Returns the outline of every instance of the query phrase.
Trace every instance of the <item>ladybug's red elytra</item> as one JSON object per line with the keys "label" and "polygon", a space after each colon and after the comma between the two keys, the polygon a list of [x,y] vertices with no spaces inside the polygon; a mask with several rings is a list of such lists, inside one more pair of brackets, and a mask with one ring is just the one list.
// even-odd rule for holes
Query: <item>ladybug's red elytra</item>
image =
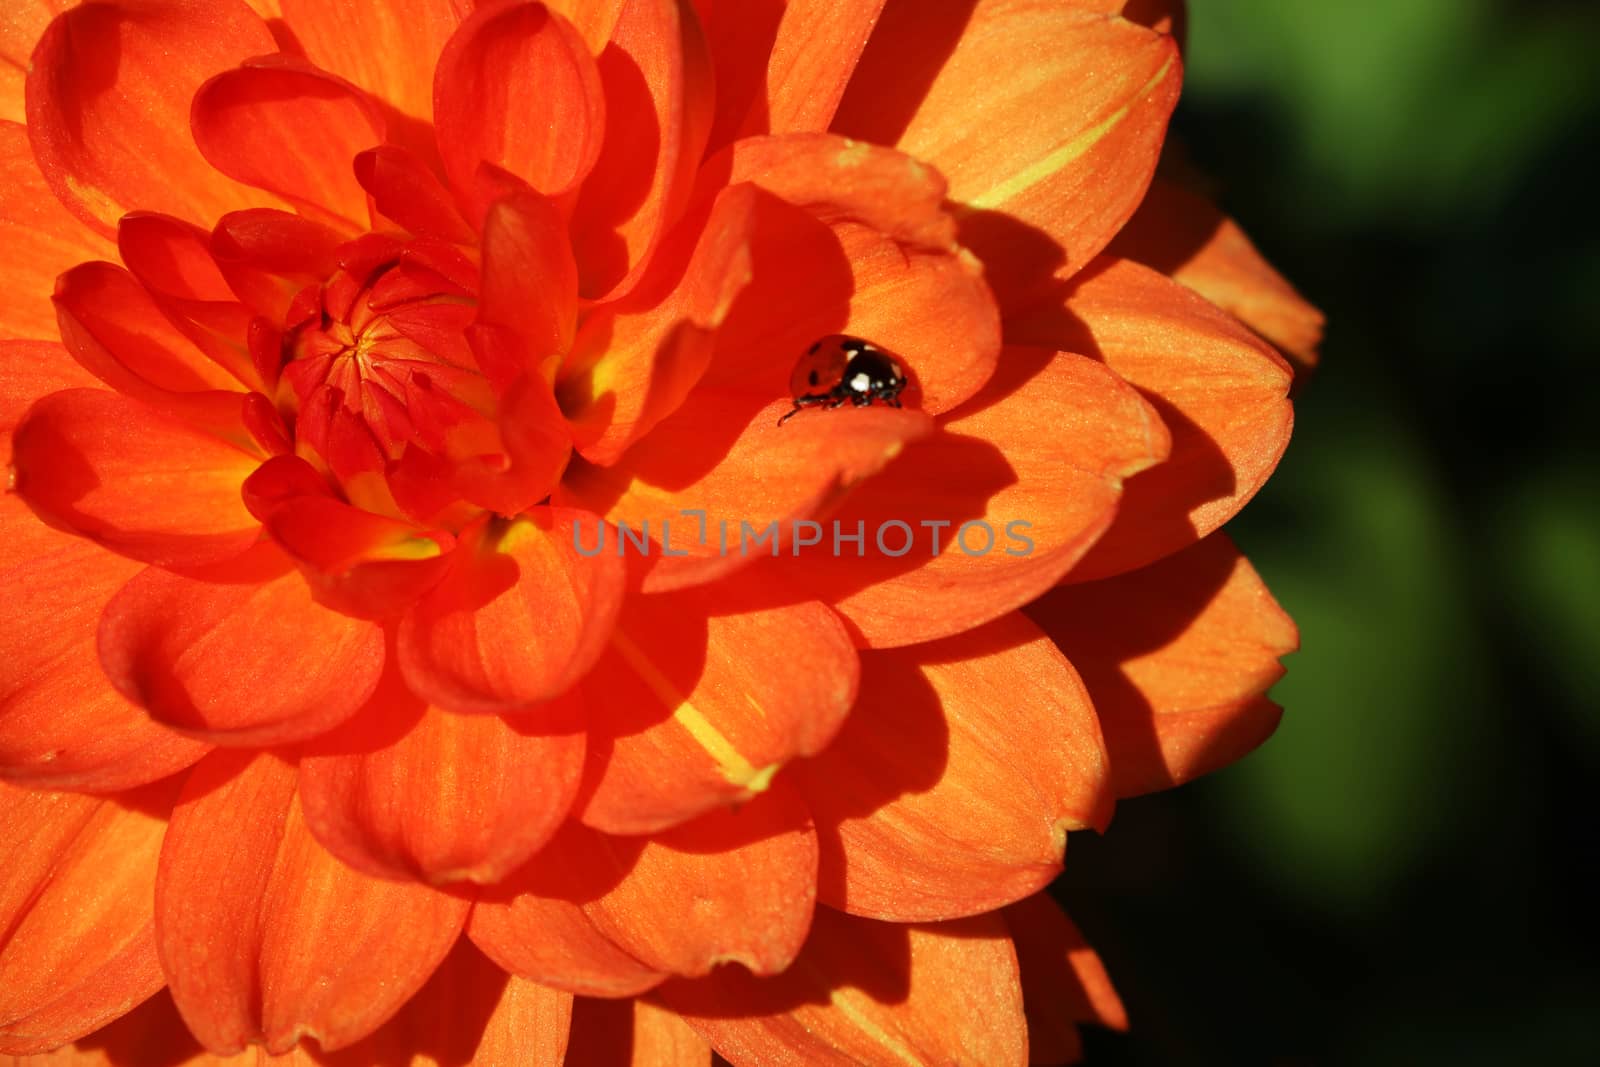
{"label": "ladybug's red elytra", "polygon": [[838,408],[847,402],[858,407],[880,402],[892,407],[901,407],[899,397],[908,382],[905,370],[898,358],[861,338],[839,334],[822,337],[809,347],[792,372],[790,384],[794,407],[779,419],[779,426],[806,407]]}

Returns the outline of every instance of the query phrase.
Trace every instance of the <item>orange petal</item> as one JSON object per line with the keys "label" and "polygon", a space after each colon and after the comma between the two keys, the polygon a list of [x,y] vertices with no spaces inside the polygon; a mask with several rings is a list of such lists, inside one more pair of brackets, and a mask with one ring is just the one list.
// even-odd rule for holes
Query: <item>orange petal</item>
{"label": "orange petal", "polygon": [[557,831],[577,791],[584,755],[581,710],[574,701],[571,714],[540,714],[535,733],[526,716],[456,715],[427,706],[408,692],[397,672],[391,671],[357,716],[302,751],[300,791],[308,825],[321,843],[349,865],[378,877],[421,880],[439,884],[453,881],[496,882],[522,863]]}
{"label": "orange petal", "polygon": [[201,564],[239,554],[256,539],[260,527],[241,502],[240,487],[259,459],[126,397],[91,389],[74,389],[52,394],[34,405],[12,435],[15,490],[48,523],[75,531],[131,558],[166,564]]}
{"label": "orange petal", "polygon": [[1316,366],[1325,320],[1258,251],[1235,221],[1221,213],[1209,200],[1167,179],[1156,179],[1142,204],[1108,249],[1109,253],[1137,261],[1167,274],[1233,315],[1274,344],[1302,370]]}
{"label": "orange petal", "polygon": [[353,715],[375,688],[384,662],[383,634],[377,625],[334,612],[315,603],[303,578],[275,546],[265,545],[237,561],[209,571],[204,581],[151,566],[134,578],[107,604],[97,637],[101,662],[113,686],[161,722],[219,744],[277,745],[317,735]]}
{"label": "orange petal", "polygon": [[9,7],[4,18],[0,20],[0,79],[0,121],[19,124],[25,120],[24,92],[25,77],[33,47],[53,17],[72,5],[70,0],[21,0]]}
{"label": "orange petal", "polygon": [[945,183],[938,174],[903,154],[823,133],[744,139],[707,165],[703,180],[750,181],[805,212],[799,219],[770,211],[762,214],[753,253],[753,280],[734,306],[718,337],[717,382],[745,384],[767,396],[787,396],[794,362],[817,338],[836,331],[867,338],[899,357],[911,373],[917,405],[934,415],[951,409],[975,394],[993,371],[1000,344],[1000,319],[978,263],[955,243],[955,220],[945,211]]}
{"label": "orange petal", "polygon": [[[574,462],[555,496],[556,502],[589,509],[647,539],[652,568],[644,580],[644,591],[663,591],[716,578],[762,554],[787,551],[792,520],[808,518],[835,503],[847,489],[887,464],[907,443],[929,432],[931,421],[919,412],[878,407],[828,412],[778,426],[788,400],[774,402],[752,393],[701,389],[609,468]],[[620,537],[604,554],[623,551]]]}
{"label": "orange petal", "polygon": [[697,236],[684,227],[656,258],[639,289],[624,299],[595,308],[587,317],[558,379],[558,397],[570,421],[577,449],[592,463],[612,464],[630,445],[676,409],[705,372],[714,351],[716,327],[722,323],[736,295],[751,280],[751,245],[761,195],[748,185],[736,185],[721,192]]}
{"label": "orange petal", "polygon": [[[71,214],[58,202],[36,165],[24,125],[0,121],[0,246],[8,250],[0,265],[0,283],[7,295],[0,317],[0,340],[57,337],[56,316],[50,300],[56,276],[78,262],[114,258],[114,245]],[[0,62],[0,77],[12,70]],[[0,31],[9,24],[0,19]],[[20,69],[26,69],[26,52]]]}
{"label": "orange petal", "polygon": [[564,508],[537,507],[515,521],[494,523],[472,538],[464,534],[452,570],[407,613],[399,629],[398,661],[411,687],[426,699],[451,710],[486,712],[510,711],[553,698],[570,688],[590,667],[605,645],[623,592],[624,572],[621,560],[613,555],[584,556],[577,551],[578,536],[586,537],[599,522],[594,516]]}
{"label": "orange petal", "polygon": [[1185,41],[1187,24],[1186,0],[1069,0],[1072,6],[1109,15],[1119,15],[1123,18],[1174,37],[1181,46]]}
{"label": "orange petal", "polygon": [[[501,385],[516,373],[525,372],[550,380],[555,369],[551,363],[571,347],[577,316],[578,276],[565,223],[550,199],[528,190],[503,197],[491,204],[483,221],[483,270],[477,322],[510,330],[517,345],[515,368],[484,367],[491,378]],[[529,279],[538,279],[538,285],[529,285]]]}
{"label": "orange petal", "polygon": [[494,889],[484,889],[471,914],[468,933],[475,944],[508,971],[545,985],[586,996],[629,997],[660,984],[666,975],[647,967],[602,934],[578,902],[593,900],[616,885],[621,876],[623,859],[636,855],[643,839],[609,838],[569,820],[546,847],[527,864]]}
{"label": "orange petal", "polygon": [[216,171],[196,149],[189,123],[191,101],[203,81],[247,58],[278,50],[267,26],[244,5],[224,0],[187,0],[154,8],[125,0],[81,5],[54,20],[36,47],[27,80],[27,124],[35,153],[50,188],[78,216],[112,237],[117,218],[129,210],[158,211],[209,226],[224,212],[274,202]]}
{"label": "orange petal", "polygon": [[46,1051],[82,1036],[132,1008],[162,986],[150,904],[156,877],[156,863],[174,790],[165,784],[114,798],[99,799],[72,794],[34,792],[0,782],[0,854],[7,857],[6,876],[0,880],[0,1052],[22,1054]]}
{"label": "orange petal", "polygon": [[1105,824],[1111,814],[1107,755],[1087,692],[1073,669],[1036,626],[1013,614],[970,634],[908,649],[863,653],[862,694],[838,738],[819,757],[794,766],[816,818],[822,854],[821,900],[854,913],[897,922],[942,919],[991,910],[1043,887],[1059,872],[1067,831]]}
{"label": "orange petal", "polygon": [[330,1057],[307,1058],[307,1067],[363,1067],[374,1064],[432,1067],[441,1063],[480,1067],[560,1067],[567,1047],[573,1004],[571,995],[510,976],[462,938],[426,983],[395,1017],[364,1040]]}
{"label": "orange petal", "polygon": [[629,596],[607,650],[582,685],[590,708],[592,747],[580,816],[587,824],[612,833],[645,833],[665,828],[712,809],[744,801],[767,788],[777,770],[791,758],[819,753],[834,736],[854,700],[857,660],[848,635],[831,611],[817,602],[767,609],[742,608],[722,586],[673,594]]}
{"label": "orange petal", "polygon": [[473,192],[480,164],[486,161],[522,178],[540,193],[554,197],[573,189],[592,170],[602,145],[605,103],[600,76],[583,38],[564,17],[548,11],[542,4],[505,0],[481,6],[459,26],[439,56],[434,78],[434,106],[440,153],[452,185],[463,195]]}
{"label": "orange petal", "polygon": [[1128,480],[1116,520],[1070,577],[1085,581],[1141,567],[1203,537],[1232,517],[1257,491],[1275,467],[1288,441],[1294,415],[1287,394],[1293,374],[1281,358],[1234,319],[1172,280],[1130,261],[1103,258],[1073,280],[1064,309],[1046,304],[1024,317],[1007,320],[1008,338],[1097,356],[1150,399],[1172,433],[1170,458]]}
{"label": "orange petal", "polygon": [[0,629],[0,661],[8,666],[0,686],[0,777],[39,788],[62,788],[106,792],[129,788],[168,776],[198,760],[210,747],[156,724],[109,686],[95,649],[95,633],[104,605],[141,567],[90,542],[49,531],[50,543],[42,553],[0,573],[0,584],[7,592],[7,625]]}
{"label": "orange petal", "polygon": [[208,161],[225,175],[280,196],[315,220],[365,231],[369,217],[366,195],[351,166],[356,155],[385,141],[385,122],[375,106],[359,89],[342,79],[290,57],[272,56],[220,74],[203,84],[194,97],[191,120],[195,142]]}
{"label": "orange petal", "polygon": [[864,642],[876,648],[911,644],[962,632],[1014,610],[1054,585],[1108,527],[1115,514],[1124,478],[1164,457],[1170,441],[1161,420],[1139,394],[1103,366],[1082,356],[1013,347],[1005,350],[997,373],[974,399],[940,420],[940,433],[914,445],[848,499],[833,519],[847,532],[864,531],[863,545],[837,548],[828,535],[799,557],[772,564],[802,594],[832,603]]}
{"label": "orange petal", "polygon": [[1029,1060],[1016,957],[1003,923],[994,915],[920,926],[873,922],[818,908],[809,938],[796,964],[781,976],[759,979],[740,968],[725,967],[700,980],[668,983],[654,997],[682,1016],[731,1061],[785,1067],[803,1065],[902,1067],[911,1064],[1025,1065]]}
{"label": "orange petal", "polygon": [[589,998],[578,998],[573,1005],[569,1052],[570,1062],[598,1067],[712,1067],[711,1045],[677,1015],[641,999],[624,1000]]}
{"label": "orange petal", "polygon": [[468,902],[416,883],[382,881],[357,873],[322,849],[307,829],[295,791],[295,767],[274,755],[229,751],[212,753],[194,769],[184,787],[163,844],[154,900],[158,947],[172,993],[187,1026],[211,1051],[227,1054],[259,1041],[273,1054],[283,1053],[302,1036],[314,1036],[324,1050],[337,1050],[370,1034],[419,989],[450,949],[467,914]]}
{"label": "orange petal", "polygon": [[12,433],[31,405],[44,396],[67,389],[97,387],[100,383],[71,358],[67,351],[57,343],[48,341],[6,341],[0,341],[0,465],[10,466],[12,451]]}
{"label": "orange petal", "polygon": [[717,148],[739,137],[771,133],[821,131],[828,127],[885,0],[789,0],[785,3],[762,0],[696,0],[706,18],[718,88],[718,105],[711,145]]}
{"label": "orange petal", "polygon": [[648,968],[681,975],[705,975],[715,964],[736,960],[758,974],[777,974],[789,966],[806,937],[816,890],[817,842],[807,809],[794,788],[777,782],[773,788],[738,808],[721,810],[648,838],[617,884],[583,908],[599,932]]}
{"label": "orange petal", "polygon": [[462,216],[449,191],[426,163],[416,155],[396,145],[385,145],[361,153],[353,160],[356,177],[372,197],[375,209],[414,234],[462,244],[470,244],[475,235]]}
{"label": "orange petal", "polygon": [[1001,913],[1012,934],[1021,970],[1025,1006],[1031,1026],[1050,1019],[1092,1023],[1119,1031],[1128,1030],[1128,1017],[1103,963],[1075,925],[1048,894],[1040,893],[1007,906]]}
{"label": "orange petal", "polygon": [[[971,212],[963,221],[962,242],[979,254],[1002,307],[1007,309],[1054,272],[1067,278],[1099,252],[1134,211],[1154,171],[1181,79],[1176,44],[1165,35],[1073,5],[1001,0],[956,6],[930,16],[927,5],[912,1],[890,4],[884,12],[834,122],[833,130],[873,142],[893,145],[935,166],[950,181],[950,196]],[[1028,56],[1027,77],[995,76],[1016,66],[1018,56]]]}
{"label": "orange petal", "polygon": [[1298,632],[1251,566],[1224,534],[1218,533],[1155,564],[1115,578],[1061,587],[1027,610],[1082,671],[1100,719],[1111,761],[1112,784],[1120,797],[1167,789],[1235,761],[1264,741],[1276,728],[1281,710],[1261,697],[1284,674],[1278,658],[1298,648]]}
{"label": "orange petal", "polygon": [[390,140],[418,150],[432,151],[433,87],[434,63],[468,7],[454,0],[388,0],[380,5],[329,4],[320,0],[279,0],[284,22],[310,62],[357,85],[386,106]]}
{"label": "orange petal", "polygon": [[668,226],[681,213],[705,147],[715,96],[707,46],[692,7],[682,0],[636,0],[623,6],[608,44],[598,57],[598,68],[606,101],[606,123],[600,155],[576,202],[572,226],[586,296],[613,296],[631,287]]}
{"label": "orange petal", "polygon": [[[129,272],[110,263],[92,262],[73,267],[57,280],[54,297],[62,342],[82,366],[117,391],[219,436],[241,444],[249,440],[240,424],[243,396],[240,377],[207,355],[171,321],[151,293]],[[242,357],[235,366],[243,373],[252,373]]]}

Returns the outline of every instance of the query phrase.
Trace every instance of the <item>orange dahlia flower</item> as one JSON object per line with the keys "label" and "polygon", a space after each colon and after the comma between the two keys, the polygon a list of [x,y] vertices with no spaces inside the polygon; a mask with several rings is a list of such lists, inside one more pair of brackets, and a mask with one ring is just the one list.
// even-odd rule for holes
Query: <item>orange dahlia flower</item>
{"label": "orange dahlia flower", "polygon": [[[1146,197],[1181,81],[1174,5],[1100,0],[492,0],[92,0],[79,6],[36,0],[2,16],[0,428],[10,480],[0,507],[0,1051],[28,1063],[186,1062],[655,1063],[1014,1063],[1070,1060],[1078,1021],[1125,1022],[1100,963],[1046,895],[1071,830],[1105,827],[1117,798],[1174,785],[1241,755],[1271,733],[1279,711],[1263,697],[1295,630],[1219,528],[1263,484],[1288,440],[1290,366],[1244,323],[1306,359],[1320,322],[1228,223],[1175,186]],[[877,346],[878,372],[839,354],[816,404],[782,423],[807,346],[839,334]]]}

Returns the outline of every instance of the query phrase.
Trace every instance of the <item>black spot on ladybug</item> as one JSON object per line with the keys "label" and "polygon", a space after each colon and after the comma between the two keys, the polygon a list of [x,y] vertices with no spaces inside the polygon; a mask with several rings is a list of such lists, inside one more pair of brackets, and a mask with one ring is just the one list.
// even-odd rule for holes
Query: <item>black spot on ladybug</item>
{"label": "black spot on ladybug", "polygon": [[900,396],[907,383],[906,371],[898,358],[863,339],[844,335],[829,335],[814,343],[796,365],[790,378],[794,407],[779,419],[779,426],[806,407],[837,408],[848,402],[854,406],[868,406],[879,402],[892,407],[901,407]]}

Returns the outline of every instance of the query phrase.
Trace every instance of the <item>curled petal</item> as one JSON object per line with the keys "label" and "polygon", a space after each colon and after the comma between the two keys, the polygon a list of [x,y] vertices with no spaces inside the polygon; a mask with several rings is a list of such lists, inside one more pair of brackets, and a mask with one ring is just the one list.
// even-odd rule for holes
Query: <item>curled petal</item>
{"label": "curled petal", "polygon": [[312,218],[357,230],[364,229],[369,218],[366,195],[350,165],[357,154],[385,141],[385,125],[375,106],[361,91],[342,79],[287,57],[273,56],[215,76],[196,92],[191,116],[195,142],[210,163],[233,178],[282,197]]}
{"label": "curled petal", "polygon": [[0,881],[0,1054],[42,1053],[82,1036],[131,1009],[159,989],[162,982],[149,903],[156,877],[156,863],[174,790],[165,784],[111,798],[31,791],[0,783],[0,855],[7,856],[7,869]]}
{"label": "curled petal", "polygon": [[572,224],[585,295],[615,297],[636,282],[655,246],[684,207],[692,180],[703,154],[715,98],[709,56],[694,8],[683,0],[637,0],[623,5],[609,42],[597,58],[606,104],[606,127],[599,157],[576,202]]}
{"label": "curled petal", "polygon": [[354,867],[378,877],[421,880],[439,884],[453,881],[496,882],[528,858],[556,832],[576,793],[585,751],[580,709],[541,716],[536,734],[524,717],[452,714],[425,705],[407,691],[397,672],[391,672],[356,716],[303,751],[299,792],[310,829],[331,852]]}
{"label": "curled petal", "polygon": [[558,377],[557,394],[572,427],[576,446],[591,463],[611,464],[633,443],[679,406],[704,373],[715,349],[716,329],[726,317],[736,295],[752,280],[751,243],[761,194],[748,185],[734,185],[719,194],[679,273],[675,269],[692,235],[681,231],[656,259],[639,289],[627,298],[595,309],[587,318]]}
{"label": "curled petal", "polygon": [[1275,728],[1282,712],[1262,696],[1284,674],[1278,658],[1298,648],[1298,632],[1250,565],[1224,534],[1219,533],[1146,568],[1110,579],[1060,587],[1027,609],[1029,614],[1081,668],[1107,741],[1114,790],[1125,797],[1172,787],[1237,760],[1265,740]]}
{"label": "curled petal", "polygon": [[1311,305],[1264,259],[1235,221],[1221,213],[1208,199],[1160,177],[1151,186],[1141,206],[1109,247],[1109,253],[1142,263],[1167,274],[1235,316],[1278,348],[1302,370],[1316,366],[1325,317]]}
{"label": "curled petal", "polygon": [[723,967],[702,980],[669,982],[654,997],[686,1019],[724,1056],[736,1063],[887,1067],[957,1063],[1021,1067],[1029,1061],[1016,955],[1003,923],[993,914],[927,926],[880,923],[818,908],[808,942],[794,965],[782,975],[760,979],[737,967]]}
{"label": "curled petal", "polygon": [[[856,914],[894,921],[923,921],[985,912],[1040,889],[1059,872],[1067,831],[1107,823],[1111,807],[1106,750],[1087,693],[1077,674],[1043,634],[1020,615],[1012,615],[970,634],[908,649],[863,652],[862,692],[839,737],[819,756],[794,768],[817,820],[822,857],[821,900]],[[1023,762],[1006,756],[1019,751],[1030,752]]]}
{"label": "curled petal", "polygon": [[916,443],[846,501],[834,518],[845,530],[865,533],[857,551],[836,551],[837,541],[825,533],[797,559],[774,564],[803,596],[816,596],[833,604],[865,643],[875,648],[911,644],[962,632],[1012,611],[1048,589],[1077,562],[1113,521],[1125,478],[1165,457],[1169,444],[1167,431],[1150,405],[1104,366],[1083,356],[1012,347],[1005,350],[1000,369],[980,394],[940,420],[940,433]]}
{"label": "curled petal", "polygon": [[16,565],[0,572],[0,584],[7,592],[6,624],[0,628],[0,661],[7,665],[0,687],[0,777],[32,786],[106,792],[130,788],[165,777],[197,761],[211,747],[159,725],[110,686],[102,670],[95,647],[95,631],[104,605],[141,567],[88,541],[47,530],[28,517],[49,539]]}
{"label": "curled petal", "polygon": [[607,554],[588,556],[579,553],[575,528],[597,525],[595,517],[571,509],[540,507],[513,521],[486,526],[456,549],[452,570],[409,611],[400,625],[398,658],[408,682],[423,697],[451,710],[489,712],[514,710],[557,697],[586,672],[604,647],[622,596],[624,573],[621,558]]}
{"label": "curled petal", "polygon": [[882,8],[885,0],[790,0],[786,1],[710,2],[707,25],[718,87],[718,104],[712,144],[716,148],[742,136],[826,130]]}
{"label": "curled petal", "polygon": [[594,166],[602,144],[604,125],[604,92],[594,59],[572,23],[537,3],[506,0],[481,6],[459,26],[439,57],[434,77],[434,113],[445,170],[458,194],[472,195],[481,163],[488,162],[523,179],[542,195],[558,196],[576,187]]}
{"label": "curled petal", "polygon": [[[12,433],[34,402],[52,393],[75,388],[93,388],[101,384],[73,359],[60,344],[49,341],[7,341],[0,341],[0,464],[10,467],[12,452]],[[11,557],[0,555],[0,566],[10,561]]]}
{"label": "curled petal", "polygon": [[[1171,37],[1078,6],[1034,0],[991,0],[930,13],[927,5],[913,1],[888,4],[834,121],[834,130],[876,143],[891,144],[936,167],[950,182],[950,196],[966,208],[961,240],[983,259],[989,282],[1006,310],[1054,273],[1067,278],[1101,251],[1135,209],[1154,171],[1181,79],[1177,48]],[[1014,65],[1019,54],[1029,56],[1027,77],[995,76]]]}
{"label": "curled petal", "polygon": [[190,1031],[211,1051],[226,1055],[258,1041],[272,1054],[284,1053],[303,1035],[314,1035],[323,1049],[333,1051],[361,1040],[394,1014],[422,985],[449,951],[466,917],[468,902],[416,883],[381,881],[354,871],[325,851],[308,831],[295,791],[295,767],[275,755],[229,751],[214,753],[198,764],[185,784],[162,847],[154,900],[158,948],[173,997]]}
{"label": "curled petal", "polygon": [[[611,522],[650,539],[651,569],[643,581],[645,591],[664,591],[702,582],[736,569],[760,554],[788,552],[793,520],[806,518],[835,504],[847,489],[882,468],[910,441],[928,434],[932,421],[920,412],[879,407],[836,411],[778,426],[788,400],[775,402],[751,393],[700,389],[611,467],[574,464],[556,495],[557,502],[592,509]],[[684,518],[698,514],[705,524],[697,538],[683,537],[695,525]],[[683,533],[668,536],[675,523]]]}
{"label": "curled petal", "polygon": [[[0,284],[8,296],[0,313],[0,340],[53,338],[57,335],[55,310],[48,300],[56,277],[76,263],[115,257],[113,244],[69,213],[55,197],[36,165],[24,125],[0,120],[0,246],[8,250],[0,265]],[[0,78],[12,72],[12,68],[0,62]],[[16,71],[27,68],[26,51]],[[9,24],[0,21],[0,32]]]}
{"label": "curled petal", "polygon": [[182,0],[156,5],[127,0],[78,6],[53,20],[35,49],[27,81],[27,126],[42,172],[57,196],[77,215],[109,237],[114,235],[116,219],[129,210],[159,211],[209,226],[224,212],[273,202],[218,172],[200,155],[189,130],[189,108],[196,91],[208,78],[249,58],[278,50],[266,24],[239,0]]}
{"label": "curled petal", "polygon": [[605,654],[582,683],[590,708],[592,747],[580,817],[591,826],[614,833],[654,832],[717,807],[739,803],[768,788],[775,773],[791,758],[819,753],[835,734],[854,700],[858,662],[847,633],[831,611],[817,602],[774,608],[742,608],[722,586],[673,594],[629,596]]}
{"label": "curled petal", "polygon": [[[815,339],[835,331],[865,337],[900,357],[914,379],[910,400],[934,415],[953,408],[977,392],[993,371],[1000,346],[1000,319],[979,263],[957,245],[954,218],[946,211],[945,182],[936,172],[902,153],[823,133],[744,139],[707,164],[702,181],[751,182],[793,205],[788,212],[762,211],[753,247],[754,277],[718,335],[717,381],[742,383],[767,395],[786,395],[794,362]],[[787,309],[785,315],[772,315],[774,305]]]}
{"label": "curled petal", "polygon": [[760,976],[780,973],[794,961],[809,928],[816,887],[817,842],[805,804],[793,788],[777,782],[772,789],[738,808],[718,811],[649,838],[614,886],[582,907],[599,932],[648,968],[679,975],[704,975],[719,963],[736,960]]}
{"label": "curled petal", "polygon": [[305,582],[276,547],[266,544],[243,558],[207,571],[206,581],[151,567],[135,577],[111,600],[100,623],[98,645],[101,662],[113,686],[161,722],[217,743],[241,745],[279,744],[317,735],[354,714],[376,686],[384,661],[382,631],[375,625],[316,605]]}
{"label": "curled petal", "polygon": [[31,408],[12,436],[15,491],[48,523],[74,531],[130,558],[170,565],[200,564],[236,556],[256,540],[260,527],[240,500],[240,486],[260,459],[128,398],[98,390],[74,389],[49,395]]}
{"label": "curled petal", "polygon": [[459,211],[449,191],[420,157],[398,146],[384,145],[361,153],[354,159],[354,170],[360,183],[372,197],[377,211],[417,235],[463,244],[471,242],[475,235]]}
{"label": "curled petal", "polygon": [[483,367],[492,380],[502,385],[520,372],[550,380],[554,374],[554,364],[571,346],[577,318],[578,276],[566,225],[550,199],[526,189],[499,199],[489,207],[483,223],[483,270],[477,324],[508,330],[512,337],[514,362],[509,365],[490,363]]}
{"label": "curled petal", "polygon": [[1008,335],[1023,343],[1041,343],[1099,358],[1149,398],[1170,431],[1173,445],[1167,460],[1128,479],[1115,522],[1070,576],[1085,581],[1139,568],[1205,536],[1235,514],[1267,480],[1286,447],[1294,416],[1288,395],[1293,373],[1277,353],[1228,315],[1170,279],[1140,265],[1107,257],[1099,260],[1072,282],[1064,306],[1050,302],[1007,322]]}

